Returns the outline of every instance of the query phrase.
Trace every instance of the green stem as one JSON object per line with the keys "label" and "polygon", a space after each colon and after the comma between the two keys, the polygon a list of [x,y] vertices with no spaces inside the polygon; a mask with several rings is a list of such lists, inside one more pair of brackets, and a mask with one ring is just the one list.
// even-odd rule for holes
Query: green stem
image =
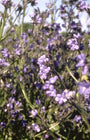
{"label": "green stem", "polygon": [[87,126],[90,133],[90,126],[83,112],[82,111],[81,115]]}
{"label": "green stem", "polygon": [[74,76],[68,66],[66,64],[66,68],[71,77],[76,81],[77,84],[79,82]]}
{"label": "green stem", "polygon": [[23,7],[24,5],[23,14],[21,27],[21,35],[23,32],[23,27],[25,14],[27,4],[27,0],[24,2],[24,0],[23,1]]}
{"label": "green stem", "polygon": [[31,109],[35,109],[34,108],[27,96],[27,95],[24,88],[21,83],[19,83],[23,94],[26,100],[26,101],[29,105]]}
{"label": "green stem", "polygon": [[10,33],[11,29],[16,21],[18,17],[19,16],[17,16],[8,30],[10,31],[8,33],[4,33],[6,34],[1,38],[0,42],[2,42],[5,38],[6,40],[6,38]]}
{"label": "green stem", "polygon": [[[54,128],[59,125],[59,122],[55,123],[48,129],[50,130]],[[46,133],[48,130],[45,130],[41,132],[40,133],[35,135],[35,137],[37,137],[41,135]],[[62,138],[66,140],[66,137],[65,137],[60,134],[61,138]]]}
{"label": "green stem", "polygon": [[1,26],[0,33],[0,40],[1,40],[4,28],[6,21],[7,9],[5,7],[4,13],[3,22]]}
{"label": "green stem", "polygon": [[19,1],[13,9],[8,16],[8,17],[12,15],[12,14],[16,8],[20,3],[22,0],[19,0]]}

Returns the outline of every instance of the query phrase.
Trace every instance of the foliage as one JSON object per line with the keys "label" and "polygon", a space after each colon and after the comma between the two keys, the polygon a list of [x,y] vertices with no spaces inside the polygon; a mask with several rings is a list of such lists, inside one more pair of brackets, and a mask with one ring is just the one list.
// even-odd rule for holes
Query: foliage
{"label": "foliage", "polygon": [[[34,14],[30,16],[32,23],[24,23],[24,20],[26,13],[27,6],[33,6],[38,3],[34,0],[20,0],[18,4],[14,8],[13,5],[14,3],[10,0],[3,0],[2,4],[4,7],[4,12],[1,12],[0,41],[0,139],[11,140],[46,140],[44,139],[53,140],[89,140],[90,138],[90,54],[90,36],[82,31],[82,26],[80,21],[79,16],[81,12],[86,11],[88,14],[90,10],[90,6],[83,1],[77,0],[64,0],[60,6],[60,7],[56,9],[56,0],[51,1],[46,4],[47,9],[41,13],[39,8],[34,8]],[[55,22],[55,13],[63,22],[63,24]],[[4,33],[6,24],[9,20],[10,27]],[[15,12],[17,16],[13,17],[12,12]],[[19,24],[17,27],[15,22],[19,20]],[[47,18],[51,18],[50,22],[48,22]],[[63,33],[63,27],[66,30]]]}

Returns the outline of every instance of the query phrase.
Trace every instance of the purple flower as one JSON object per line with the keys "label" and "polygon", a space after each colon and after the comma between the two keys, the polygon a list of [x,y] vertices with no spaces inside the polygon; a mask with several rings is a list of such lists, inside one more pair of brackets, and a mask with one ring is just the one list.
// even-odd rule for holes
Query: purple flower
{"label": "purple flower", "polygon": [[28,29],[28,32],[29,36],[32,30],[30,29]]}
{"label": "purple flower", "polygon": [[9,63],[4,60],[6,59],[1,59],[0,57],[0,66],[9,66],[10,64]]}
{"label": "purple flower", "polygon": [[85,65],[85,57],[84,53],[82,53],[80,54],[75,57],[76,61],[78,61],[79,59],[79,61],[76,65],[76,67],[81,67]]}
{"label": "purple flower", "polygon": [[47,58],[46,59],[46,55],[44,55],[39,58],[38,59],[38,64],[41,65],[46,62],[50,60]]}
{"label": "purple flower", "polygon": [[68,47],[69,46],[72,51],[80,49],[79,48],[79,46],[76,38],[71,38],[73,39],[69,39],[67,43]]}
{"label": "purple flower", "polygon": [[22,105],[23,104],[19,101],[15,101],[15,107],[21,107]]}
{"label": "purple flower", "polygon": [[23,120],[23,116],[21,115],[19,115],[19,119],[22,120]]}
{"label": "purple flower", "polygon": [[86,75],[88,71],[88,66],[86,65],[85,64],[82,68],[82,75]]}
{"label": "purple flower", "polygon": [[81,94],[86,98],[88,98],[90,94],[90,82],[86,83],[87,82],[79,82],[78,85],[79,93]]}
{"label": "purple flower", "polygon": [[32,116],[34,116],[34,118],[37,114],[37,110],[35,109],[31,111]]}
{"label": "purple flower", "polygon": [[8,49],[3,48],[1,51],[2,56],[4,57],[8,57],[9,53],[8,55]]}
{"label": "purple flower", "polygon": [[76,122],[80,122],[81,120],[81,116],[79,115],[75,115],[74,120]]}
{"label": "purple flower", "polygon": [[54,65],[56,69],[60,64],[59,61],[54,61]]}
{"label": "purple flower", "polygon": [[80,1],[79,4],[79,8],[82,10],[86,8],[86,4],[85,1]]}
{"label": "purple flower", "polygon": [[54,84],[58,78],[58,76],[53,76],[55,77],[51,77],[49,80],[49,83],[52,84]]}
{"label": "purple flower", "polygon": [[77,23],[74,22],[74,20],[71,24],[71,28],[74,29],[78,28],[77,27]]}
{"label": "purple flower", "polygon": [[48,139],[49,138],[49,134],[47,132],[44,137],[46,138],[44,139]]}
{"label": "purple flower", "polygon": [[16,55],[21,55],[21,50],[19,49],[15,49],[14,51]]}
{"label": "purple flower", "polygon": [[2,4],[5,6],[7,6],[11,5],[11,0],[2,0]]}
{"label": "purple flower", "polygon": [[8,103],[7,105],[7,109],[8,108],[12,109],[13,108],[13,104],[12,103]]}
{"label": "purple flower", "polygon": [[62,104],[67,101],[67,100],[63,94],[57,94],[55,98],[55,101],[59,103],[60,104]]}
{"label": "purple flower", "polygon": [[5,87],[10,88],[11,84],[10,83],[6,83],[5,86]]}
{"label": "purple flower", "polygon": [[51,84],[45,83],[42,88],[44,90],[48,89],[50,85]]}
{"label": "purple flower", "polygon": [[27,125],[27,121],[26,120],[22,120],[22,123],[24,127]]}
{"label": "purple flower", "polygon": [[0,122],[0,125],[4,127],[6,126],[6,123],[2,122]]}
{"label": "purple flower", "polygon": [[60,104],[64,104],[62,103],[68,102],[66,101],[75,95],[75,91],[68,91],[66,88],[61,94],[57,94],[55,98],[55,101],[59,103]]}
{"label": "purple flower", "polygon": [[45,91],[47,92],[45,93],[52,97],[56,97],[56,90],[54,89],[52,90]]}
{"label": "purple flower", "polygon": [[33,43],[29,45],[29,50],[33,50],[34,47],[34,43]]}
{"label": "purple flower", "polygon": [[51,68],[44,65],[40,65],[40,70],[39,75],[41,79],[46,79],[47,77],[48,72],[49,74],[50,69]]}
{"label": "purple flower", "polygon": [[59,53],[57,56],[56,54],[56,58],[58,62],[60,58],[61,57]]}
{"label": "purple flower", "polygon": [[39,132],[40,132],[40,128],[39,125],[38,125],[34,123],[32,123],[32,127],[34,131]]}
{"label": "purple flower", "polygon": [[21,37],[24,41],[26,39],[27,35],[26,33],[22,33]]}
{"label": "purple flower", "polygon": [[43,113],[47,110],[45,110],[45,106],[42,106],[41,109],[41,113]]}
{"label": "purple flower", "polygon": [[39,99],[35,100],[35,101],[37,105],[41,104],[41,100]]}

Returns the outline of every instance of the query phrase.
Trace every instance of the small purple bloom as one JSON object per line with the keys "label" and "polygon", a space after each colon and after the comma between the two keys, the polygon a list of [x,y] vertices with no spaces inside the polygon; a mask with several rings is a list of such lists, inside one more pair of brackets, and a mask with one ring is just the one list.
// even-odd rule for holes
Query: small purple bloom
{"label": "small purple bloom", "polygon": [[75,115],[74,120],[76,122],[80,122],[81,120],[81,116],[77,115]]}
{"label": "small purple bloom", "polygon": [[87,74],[88,70],[88,66],[86,65],[85,64],[82,68],[82,74],[85,75]]}
{"label": "small purple bloom", "polygon": [[2,56],[4,57],[8,57],[9,53],[8,55],[8,49],[3,48],[1,51]]}
{"label": "small purple bloom", "polygon": [[34,116],[34,118],[37,114],[38,113],[36,109],[35,109],[31,111],[32,116]]}
{"label": "small purple bloom", "polygon": [[78,61],[79,59],[79,61],[76,65],[76,67],[81,67],[85,65],[85,57],[84,53],[82,53],[80,54],[75,57],[76,61]]}
{"label": "small purple bloom", "polygon": [[74,29],[78,28],[77,27],[77,22],[76,24],[74,20],[71,24],[71,28]]}
{"label": "small purple bloom", "polygon": [[6,126],[6,123],[2,122],[0,122],[0,125],[4,127]]}
{"label": "small purple bloom", "polygon": [[55,77],[51,77],[49,80],[50,83],[53,84],[55,83],[58,78],[58,76],[53,76]]}
{"label": "small purple bloom", "polygon": [[59,61],[56,61],[55,59],[54,64],[55,68],[56,68],[60,65]]}
{"label": "small purple bloom", "polygon": [[45,135],[45,139],[49,138],[49,134],[47,132]]}
{"label": "small purple bloom", "polygon": [[4,60],[6,59],[1,59],[0,57],[0,66],[9,66],[10,64],[9,63]]}
{"label": "small purple bloom", "polygon": [[40,128],[38,124],[32,123],[32,127],[34,131],[39,132],[40,132]]}
{"label": "small purple bloom", "polygon": [[79,93],[81,94],[86,98],[88,98],[90,94],[90,82],[86,83],[87,82],[79,82],[78,85]]}
{"label": "small purple bloom", "polygon": [[11,84],[10,83],[6,83],[5,86],[5,87],[10,88]]}
{"label": "small purple bloom", "polygon": [[67,43],[68,47],[69,46],[72,51],[80,49],[79,48],[79,46],[76,38],[71,38],[73,39],[69,39]]}
{"label": "small purple bloom", "polygon": [[22,33],[21,37],[25,42],[27,35],[26,33]]}
{"label": "small purple bloom", "polygon": [[26,120],[22,120],[22,123],[24,127],[27,125],[27,121]]}
{"label": "small purple bloom", "polygon": [[19,49],[15,49],[14,51],[16,55],[19,55],[17,56],[21,55],[21,50]]}
{"label": "small purple bloom", "polygon": [[86,8],[86,4],[85,1],[80,1],[79,4],[79,8],[82,10]]}
{"label": "small purple bloom", "polygon": [[41,104],[41,100],[39,99],[35,100],[35,101],[37,105]]}

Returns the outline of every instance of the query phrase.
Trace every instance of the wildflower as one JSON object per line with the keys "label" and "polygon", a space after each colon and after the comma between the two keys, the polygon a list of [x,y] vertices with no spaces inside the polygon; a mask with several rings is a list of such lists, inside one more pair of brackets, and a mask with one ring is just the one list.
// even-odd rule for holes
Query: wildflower
{"label": "wildflower", "polygon": [[84,53],[82,53],[80,54],[75,57],[76,61],[78,61],[79,59],[79,61],[76,65],[76,67],[81,67],[85,65],[85,57]]}
{"label": "wildflower", "polygon": [[9,63],[4,60],[6,59],[1,59],[0,57],[0,66],[9,66],[10,64]]}
{"label": "wildflower", "polygon": [[41,100],[39,99],[35,100],[35,101],[37,105],[41,104]]}
{"label": "wildflower", "polygon": [[49,134],[47,132],[44,137],[46,138],[44,139],[48,139],[49,138]]}
{"label": "wildflower", "polygon": [[17,56],[21,55],[21,50],[19,49],[15,49],[14,51],[16,55],[19,55]]}
{"label": "wildflower", "polygon": [[85,75],[87,74],[88,70],[88,66],[86,65],[85,64],[82,68],[82,74]]}
{"label": "wildflower", "polygon": [[34,116],[34,118],[37,114],[37,110],[35,109],[31,111],[32,116]]}
{"label": "wildflower", "polygon": [[74,120],[76,122],[80,122],[81,120],[81,116],[79,115],[75,115]]}
{"label": "wildflower", "polygon": [[90,92],[90,82],[86,83],[88,82],[79,82],[78,85],[78,92],[86,98],[89,98]]}
{"label": "wildflower", "polygon": [[11,0],[2,0],[2,5],[3,5],[7,8],[9,8],[10,7],[12,3]]}
{"label": "wildflower", "polygon": [[2,56],[4,57],[8,57],[9,53],[8,55],[8,49],[3,48],[1,51]]}
{"label": "wildflower", "polygon": [[74,22],[74,20],[71,24],[71,28],[74,29],[78,28],[77,27],[77,23]]}
{"label": "wildflower", "polygon": [[38,124],[34,123],[32,123],[32,127],[34,131],[39,132],[40,132],[40,129]]}
{"label": "wildflower", "polygon": [[76,38],[71,38],[73,39],[69,39],[67,43],[68,47],[69,46],[72,51],[80,49],[79,48],[79,46]]}

